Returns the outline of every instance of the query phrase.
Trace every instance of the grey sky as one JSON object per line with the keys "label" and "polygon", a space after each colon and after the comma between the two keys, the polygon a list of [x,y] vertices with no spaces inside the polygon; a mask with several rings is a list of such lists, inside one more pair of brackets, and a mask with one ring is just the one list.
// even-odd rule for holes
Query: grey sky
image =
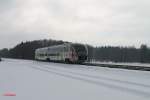
{"label": "grey sky", "polygon": [[150,15],[149,11],[150,7],[150,0],[0,0],[0,48],[8,47],[9,48],[14,46],[22,41],[41,39],[47,38],[47,39],[51,38],[52,39],[62,40],[74,42],[78,42],[91,44],[95,46],[107,45],[118,46],[137,46],[137,47],[143,43],[150,45],[150,27],[149,29],[150,23]]}

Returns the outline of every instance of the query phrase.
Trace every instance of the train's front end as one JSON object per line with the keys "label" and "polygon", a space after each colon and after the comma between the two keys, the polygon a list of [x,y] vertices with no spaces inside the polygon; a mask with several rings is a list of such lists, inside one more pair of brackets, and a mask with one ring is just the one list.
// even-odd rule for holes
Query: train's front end
{"label": "train's front end", "polygon": [[72,44],[73,51],[73,55],[76,56],[77,60],[76,62],[79,63],[81,63],[87,60],[88,52],[87,47],[85,45],[79,44]]}

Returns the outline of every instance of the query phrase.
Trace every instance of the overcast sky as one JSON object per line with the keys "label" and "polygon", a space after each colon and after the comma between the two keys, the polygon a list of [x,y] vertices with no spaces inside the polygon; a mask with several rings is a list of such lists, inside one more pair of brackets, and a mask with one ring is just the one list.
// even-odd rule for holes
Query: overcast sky
{"label": "overcast sky", "polygon": [[23,41],[42,39],[50,39],[48,38],[59,40],[63,40],[73,42],[78,42],[90,44],[96,46],[108,45],[115,46],[134,46],[139,47],[142,43],[150,46],[150,0],[0,0],[0,49],[5,47],[10,48]]}

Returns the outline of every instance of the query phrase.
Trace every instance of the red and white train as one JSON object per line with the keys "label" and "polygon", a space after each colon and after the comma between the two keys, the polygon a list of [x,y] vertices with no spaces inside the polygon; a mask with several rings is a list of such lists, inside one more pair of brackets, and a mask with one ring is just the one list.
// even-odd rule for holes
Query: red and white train
{"label": "red and white train", "polygon": [[35,52],[35,59],[38,60],[56,61],[60,61],[70,63],[82,63],[86,61],[88,56],[88,50],[86,45],[78,44],[69,43],[65,43],[65,44],[53,46],[42,48],[36,49]]}

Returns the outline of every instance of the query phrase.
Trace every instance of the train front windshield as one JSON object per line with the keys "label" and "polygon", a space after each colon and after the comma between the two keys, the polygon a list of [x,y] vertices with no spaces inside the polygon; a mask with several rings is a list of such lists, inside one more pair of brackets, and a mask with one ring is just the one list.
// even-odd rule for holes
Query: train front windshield
{"label": "train front windshield", "polygon": [[74,44],[72,45],[78,55],[84,55],[82,54],[86,55],[87,53],[87,51],[84,45],[76,44]]}

